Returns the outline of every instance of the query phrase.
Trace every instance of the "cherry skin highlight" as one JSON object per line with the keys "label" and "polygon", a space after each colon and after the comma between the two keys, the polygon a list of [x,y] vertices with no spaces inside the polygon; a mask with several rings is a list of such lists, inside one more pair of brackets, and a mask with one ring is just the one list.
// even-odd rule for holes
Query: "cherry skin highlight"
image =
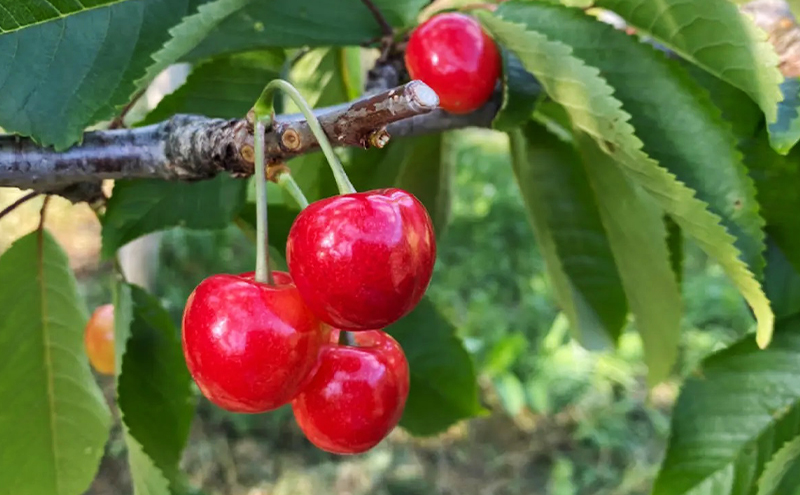
{"label": "cherry skin highlight", "polygon": [[219,274],[207,278],[200,283],[189,297],[184,311],[182,329],[184,353],[189,371],[203,394],[218,406],[229,411],[243,413],[260,413],[275,409],[290,402],[308,380],[316,362],[320,346],[329,339],[329,332],[304,304],[289,275],[284,272],[273,272],[275,285],[256,282],[252,272],[240,275]]}
{"label": "cherry skin highlight", "polygon": [[470,16],[454,12],[436,15],[416,27],[409,37],[405,55],[405,64],[411,78],[421,80],[433,89],[439,96],[441,108],[451,113],[458,114],[469,113],[479,108],[490,99],[501,71],[501,59],[499,51],[495,43],[483,30],[479,22]]}
{"label": "cherry skin highlight", "polygon": [[353,331],[383,328],[409,313],[425,293],[431,279],[436,253],[435,237],[430,217],[421,202],[408,192],[397,189],[382,189],[366,192],[341,195],[313,202],[297,216],[288,236],[286,254],[289,271],[305,303],[322,321],[336,328]]}
{"label": "cherry skin highlight", "polygon": [[338,454],[358,454],[373,448],[391,432],[401,418],[409,392],[409,370],[408,363],[400,345],[389,335],[381,331],[365,331],[354,334],[357,347],[344,346],[333,342],[323,347],[314,375],[301,393],[291,402],[296,421],[308,439],[317,447],[328,452]]}
{"label": "cherry skin highlight", "polygon": [[115,371],[114,320],[114,308],[112,304],[106,304],[96,308],[85,327],[84,342],[88,358],[92,366],[98,373],[106,375],[113,375]]}

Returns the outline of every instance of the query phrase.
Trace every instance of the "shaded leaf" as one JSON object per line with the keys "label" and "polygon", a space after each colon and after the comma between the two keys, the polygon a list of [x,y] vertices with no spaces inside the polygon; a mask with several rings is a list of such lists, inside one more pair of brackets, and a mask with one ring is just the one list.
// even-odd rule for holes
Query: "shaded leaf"
{"label": "shaded leaf", "polygon": [[679,287],[672,268],[666,242],[666,229],[662,219],[662,212],[645,192],[630,182],[608,155],[604,154],[589,136],[582,134],[577,136],[580,150],[584,158],[583,165],[597,202],[600,214],[628,301],[631,311],[635,317],[637,331],[641,335],[648,372],[648,382],[652,386],[668,378],[677,357],[683,309]]}
{"label": "shaded leaf", "polygon": [[600,349],[613,345],[619,336],[625,323],[628,310],[627,301],[595,199],[579,157],[571,145],[562,142],[538,124],[528,123],[523,132],[510,134],[514,170],[538,244],[546,263],[546,269],[554,287],[556,298],[570,321],[570,329],[575,339],[588,349]]}
{"label": "shaded leaf", "polygon": [[682,282],[683,276],[683,263],[684,259],[683,240],[683,236],[679,226],[670,216],[664,216],[664,221],[667,234],[667,245],[669,253],[670,264],[679,286]]}
{"label": "shaded leaf", "polygon": [[[742,162],[742,153],[736,148],[737,140],[706,92],[682,70],[676,62],[668,60],[661,52],[610,26],[596,21],[579,10],[541,4],[506,2],[497,12],[504,17],[524,22],[528,28],[571,46],[575,56],[587,61],[600,70],[603,77],[614,90],[614,97],[622,103],[624,111],[630,114],[630,123],[644,144],[643,151],[695,191],[697,198],[708,204],[708,210],[722,218],[725,228],[738,239],[736,244],[750,268],[758,278],[763,270],[763,221],[759,215],[754,184]],[[613,57],[603,55],[610,52],[614,53]]]}
{"label": "shaded leaf", "polygon": [[[132,0],[112,2],[100,8],[100,0],[90,0],[83,5],[96,6],[64,17],[59,16],[18,30],[0,34],[0,86],[3,96],[0,100],[0,126],[7,131],[33,137],[36,142],[62,150],[79,141],[86,126],[116,115],[119,107],[128,101],[137,88],[135,80],[141,77],[152,61],[149,56],[168,39],[168,29],[193,9],[198,0]],[[75,7],[76,3],[54,0],[53,4],[65,11]],[[41,7],[41,0],[35,2]]]}
{"label": "shaded leaf", "polygon": [[108,435],[111,419],[106,403],[91,373],[85,352],[83,336],[88,317],[66,254],[48,232],[32,233],[15,242],[0,258],[0,352],[0,399],[3,405],[0,414],[0,485],[5,492],[23,495],[79,495],[87,490],[97,470]]}
{"label": "shaded leaf", "polygon": [[796,269],[800,271],[800,232],[797,228],[797,212],[800,207],[800,150],[794,149],[787,155],[779,155],[773,151],[763,130],[759,134],[742,145],[746,155],[745,161],[756,184],[761,211],[767,223],[766,231],[782,250]]}
{"label": "shaded leaf", "polygon": [[[118,346],[124,346],[124,352],[117,350],[122,359],[117,381],[117,400],[128,435],[140,445],[142,451],[164,475],[168,480],[176,480],[178,473],[178,466],[183,448],[187,440],[194,409],[194,399],[191,387],[192,381],[185,363],[180,337],[180,331],[173,323],[169,314],[163,309],[158,301],[139,287],[125,286],[118,289],[120,300],[130,296],[132,310],[128,328],[117,326]],[[124,318],[120,325],[127,323],[129,318]],[[147,462],[143,462],[143,467],[148,468]]]}
{"label": "shaded leaf", "polygon": [[782,319],[796,316],[800,316],[800,275],[795,267],[791,265],[784,253],[772,238],[768,238],[767,261],[764,284],[765,290],[771,302],[777,318]]}
{"label": "shaded leaf", "polygon": [[[403,155],[399,173],[394,181],[375,185],[375,187],[386,187],[391,185],[411,192],[423,203],[431,216],[437,238],[443,234],[449,221],[451,210],[451,198],[454,169],[454,156],[448,147],[453,138],[452,132],[435,134],[398,140],[390,145],[394,148],[400,148]],[[376,163],[374,167],[380,167],[383,163]]]}
{"label": "shaded leaf", "polygon": [[776,120],[778,103],[783,98],[779,86],[783,78],[778,68],[779,59],[773,47],[767,40],[766,34],[755,25],[751,18],[741,13],[737,6],[727,0],[705,0],[701,2],[690,0],[597,0],[595,6],[612,10],[641,32],[649,34],[660,43],[719,78],[744,91],[758,104],[770,123]]}
{"label": "shaded leaf", "polygon": [[64,17],[125,0],[85,0],[81,2],[77,2],[66,0],[0,0],[0,34],[25,28],[29,26]]}
{"label": "shaded leaf", "polygon": [[[126,445],[133,489],[135,495],[169,495],[169,481],[165,478],[163,473],[143,450],[142,446],[131,433],[123,417],[122,427]],[[134,307],[131,293],[132,286],[119,282],[114,285],[113,296],[115,322],[115,373],[118,383],[122,368],[123,360],[131,334],[131,327],[134,316]]]}
{"label": "shaded leaf", "polygon": [[526,71],[517,57],[506,49],[501,47],[501,52],[503,64],[502,74],[503,82],[503,99],[501,107],[492,123],[492,128],[503,131],[508,131],[527,122],[531,118],[537,102],[544,92],[540,85],[533,75]]}
{"label": "shaded leaf", "polygon": [[[180,60],[204,40],[224,21],[238,12],[254,0],[212,0],[198,7],[196,12],[182,19],[180,23],[169,29],[169,40],[151,56],[151,63],[147,68],[145,75],[138,82],[139,86],[144,87],[166,68]],[[213,56],[220,52],[216,52],[208,55]]]}
{"label": "shaded leaf", "polygon": [[684,384],[673,413],[671,434],[666,456],[653,487],[652,495],[675,495],[689,493],[737,494],[750,493],[764,467],[765,463],[780,446],[800,433],[800,382],[796,378],[800,370],[800,318],[778,321],[773,342],[767,349],[761,350],[749,337],[705,359],[700,367]]}
{"label": "shaded leaf", "polygon": [[757,339],[761,346],[767,345],[771,337],[774,317],[761,287],[754,275],[739,258],[740,252],[734,245],[735,240],[720,224],[720,218],[708,210],[706,204],[695,197],[694,191],[683,184],[642,151],[642,143],[635,135],[627,114],[621,110],[621,103],[612,96],[613,90],[599,75],[598,71],[572,55],[569,46],[547,39],[544,35],[528,30],[522,25],[502,20],[489,14],[481,12],[477,14],[500,42],[518,55],[526,69],[535,75],[553,100],[565,106],[574,125],[594,138],[605,152],[612,156],[628,177],[646,190],[657,202],[710,256],[718,261],[753,309],[758,323]]}
{"label": "shaded leaf", "polygon": [[[195,60],[222,53],[229,53],[267,47],[311,47],[359,45],[366,41],[380,37],[382,33],[373,16],[360,0],[253,0],[219,23],[211,33],[186,57]],[[426,6],[429,0],[372,0],[392,26],[401,27],[411,24],[422,7]]]}
{"label": "shaded leaf", "polygon": [[284,58],[284,53],[274,50],[247,53],[213,59],[195,66],[183,85],[171,94],[166,95],[139,125],[147,125],[161,121],[179,113],[195,114],[218,118],[241,118],[245,116],[261,93],[266,83],[279,77]]}
{"label": "shaded leaf", "polygon": [[744,92],[687,61],[681,60],[673,61],[681,66],[695,82],[704,88],[715,105],[721,110],[723,119],[731,125],[732,130],[738,141],[751,138],[764,121],[764,116],[757,104],[750,99]]}
{"label": "shaded leaf", "polygon": [[117,181],[102,221],[103,257],[110,257],[122,246],[143,235],[178,226],[193,229],[220,229],[226,227],[235,218],[245,201],[247,181],[221,175],[212,180],[190,183],[159,180],[135,180]]}
{"label": "shaded leaf", "polygon": [[414,435],[432,435],[442,431],[460,420],[482,414],[483,410],[478,401],[478,391],[474,367],[469,355],[456,335],[454,326],[442,316],[426,296],[411,313],[386,329],[399,342],[405,353],[409,363],[411,378],[410,392],[400,425]]}
{"label": "shaded leaf", "polygon": [[772,458],[765,467],[758,484],[758,495],[781,495],[796,494],[800,488],[800,435],[791,441],[786,443]]}
{"label": "shaded leaf", "polygon": [[128,451],[128,461],[131,472],[131,479],[134,491],[134,495],[172,495],[169,486],[169,482],[155,464],[153,460],[144,452],[141,444],[126,430],[124,435]]}

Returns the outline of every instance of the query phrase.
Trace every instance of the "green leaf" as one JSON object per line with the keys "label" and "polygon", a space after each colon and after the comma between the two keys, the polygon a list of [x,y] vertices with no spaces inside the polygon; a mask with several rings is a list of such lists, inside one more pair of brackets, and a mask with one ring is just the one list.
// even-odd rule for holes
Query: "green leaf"
{"label": "green leaf", "polygon": [[782,154],[787,154],[800,140],[800,113],[798,109],[800,106],[800,79],[796,78],[786,78],[780,86],[784,99],[778,104],[777,121],[770,124],[768,128],[771,146],[777,151]]}
{"label": "green leaf", "polygon": [[[98,0],[88,0],[83,6],[91,7],[64,17],[57,16],[22,29],[0,34],[0,78],[3,97],[0,101],[0,126],[7,131],[31,137],[40,144],[62,150],[79,141],[86,126],[116,115],[119,106],[127,103],[137,88],[134,82],[151,63],[150,55],[168,39],[168,29],[190,11],[198,0],[130,0],[113,2],[101,7]],[[74,7],[81,3],[53,0],[60,10]],[[29,11],[37,18],[41,18],[41,0],[35,0],[39,9]]]}
{"label": "green leaf", "polygon": [[193,229],[223,229],[235,218],[245,201],[247,181],[221,175],[212,180],[189,183],[158,180],[129,180],[116,182],[113,193],[102,221],[103,257],[111,257],[122,246],[139,237],[154,232],[177,226]]}
{"label": "green leaf", "polygon": [[0,0],[0,34],[18,30],[29,26],[64,17],[125,0],[86,0],[82,2],[76,2],[68,0]]}
{"label": "green leaf", "polygon": [[732,130],[738,141],[751,138],[756,132],[759,127],[763,125],[764,116],[757,104],[750,99],[744,92],[698,67],[684,60],[672,60],[684,69],[695,82],[704,88],[715,105],[721,110],[723,119],[731,125]]}
{"label": "green leaf", "polygon": [[[124,417],[122,422],[124,437],[128,452],[128,461],[135,495],[170,495],[169,482],[165,477],[163,472],[156,466],[154,462],[144,451],[142,446],[136,438],[131,434]],[[134,309],[132,295],[132,286],[119,282],[114,285],[113,296],[115,319],[115,372],[118,386],[128,342],[131,337],[131,327],[134,316]],[[119,389],[116,396],[119,397]]]}
{"label": "green leaf", "polygon": [[128,451],[128,460],[134,493],[134,495],[172,495],[169,486],[169,482],[155,464],[153,460],[147,456],[142,447],[134,437],[126,430],[124,436]]}
{"label": "green leaf", "polygon": [[600,76],[598,71],[572,55],[569,46],[551,40],[539,33],[526,30],[524,26],[503,20],[486,13],[477,13],[498,40],[518,56],[527,70],[536,76],[552,99],[566,107],[574,126],[591,135],[606,153],[612,156],[629,178],[643,187],[657,202],[712,258],[718,261],[753,309],[758,323],[757,339],[761,346],[768,345],[775,320],[759,282],[739,257],[740,252],[734,245],[735,240],[720,224],[720,218],[708,210],[706,203],[697,199],[693,190],[687,187],[642,151],[643,144],[635,135],[627,114],[621,110],[621,103],[612,96],[614,90]]}
{"label": "green leaf", "polygon": [[800,435],[791,441],[786,443],[772,458],[767,464],[759,480],[757,495],[783,495],[796,494],[800,489]]}
{"label": "green leaf", "polygon": [[[195,13],[182,19],[180,23],[169,29],[170,38],[159,50],[152,54],[151,61],[144,76],[137,83],[138,87],[143,87],[150,83],[157,75],[169,66],[179,61],[212,33],[223,21],[236,14],[254,0],[212,0],[199,7]],[[208,55],[209,57],[222,52],[216,52]]]}
{"label": "green leaf", "polygon": [[526,71],[517,57],[506,49],[501,47],[503,66],[502,74],[503,80],[503,99],[501,107],[491,124],[494,129],[502,131],[509,131],[521,125],[530,120],[537,103],[543,92],[540,85],[533,75]]}
{"label": "green leaf", "polygon": [[760,350],[749,337],[705,359],[700,367],[685,383],[674,409],[670,439],[665,458],[652,490],[652,495],[676,495],[690,493],[740,494],[750,493],[765,463],[782,444],[800,433],[800,382],[796,379],[800,371],[800,318],[779,321],[772,344],[765,350]]}
{"label": "green leaf", "polygon": [[83,334],[88,317],[66,254],[47,231],[32,233],[16,241],[0,258],[0,360],[0,399],[3,405],[0,414],[0,485],[5,492],[23,495],[79,495],[87,490],[97,470],[108,435],[111,419],[107,405],[91,373],[84,348]]}
{"label": "green leaf", "polygon": [[405,353],[409,363],[411,378],[410,392],[400,425],[414,435],[431,435],[441,432],[460,420],[483,414],[483,410],[478,401],[478,391],[474,367],[469,355],[456,335],[454,326],[441,314],[426,296],[411,313],[386,329],[399,342]]}
{"label": "green leaf", "polygon": [[571,145],[562,142],[540,125],[529,122],[523,132],[510,134],[514,170],[539,247],[546,262],[546,268],[558,301],[570,322],[570,329],[575,339],[588,349],[600,349],[612,346],[619,336],[625,323],[628,310],[627,301],[605,230],[602,224],[597,205],[579,156]]}
{"label": "green leaf", "polygon": [[648,382],[652,386],[662,381],[668,377],[676,360],[683,312],[680,290],[672,268],[666,242],[667,235],[661,211],[649,196],[639,187],[634,185],[587,134],[578,134],[577,138],[584,161],[584,169],[595,195],[600,214],[631,310],[635,317],[637,331],[641,335],[648,372]]}
{"label": "green leaf", "polygon": [[126,328],[117,327],[119,345],[124,347],[117,386],[117,400],[127,431],[141,446],[143,451],[164,474],[167,479],[176,480],[178,473],[178,464],[187,439],[194,410],[194,399],[191,387],[192,381],[185,363],[179,330],[157,300],[138,287],[126,286],[118,290],[121,298],[131,297],[132,311],[126,339]]}
{"label": "green leaf", "polygon": [[171,94],[166,95],[139,125],[147,125],[161,121],[179,113],[195,114],[218,118],[241,118],[245,116],[261,93],[266,83],[280,76],[280,70],[285,58],[282,52],[275,50],[270,50],[219,57],[200,64],[194,68],[183,85]]}
{"label": "green leaf", "polygon": [[800,315],[800,275],[796,268],[792,266],[785,254],[772,238],[768,238],[767,261],[764,283],[765,290],[772,304],[777,320]]}
{"label": "green leaf", "polygon": [[766,231],[781,248],[796,269],[800,271],[800,232],[797,228],[797,212],[800,207],[800,149],[794,149],[787,155],[778,155],[770,146],[763,129],[759,134],[746,142],[742,147],[746,154],[746,162],[755,181],[762,213],[767,223]]}
{"label": "green leaf", "polygon": [[[229,53],[267,47],[312,47],[358,45],[382,35],[380,28],[361,0],[253,0],[225,19],[186,57],[192,61],[222,53]],[[400,27],[407,26],[414,22],[417,15],[429,0],[372,0],[393,26]]]}
{"label": "green leaf", "polygon": [[727,0],[705,0],[701,2],[690,0],[599,0],[593,5],[614,11],[639,31],[650,35],[660,43],[712,74],[747,93],[760,107],[770,123],[776,120],[778,103],[783,98],[779,86],[783,78],[778,68],[779,59],[773,47],[767,40],[766,34],[755,25],[751,18],[741,13],[735,5]]}
{"label": "green leaf", "polygon": [[[643,151],[657,161],[680,181],[696,191],[697,198],[706,203],[711,212],[721,217],[727,230],[737,238],[736,246],[741,250],[744,260],[758,278],[764,267],[763,221],[759,215],[755,187],[742,162],[742,154],[736,147],[737,139],[706,92],[682,70],[676,62],[668,60],[661,52],[604,23],[598,22],[580,10],[542,4],[506,2],[497,12],[505,18],[525,23],[528,28],[571,46],[575,56],[592,64],[614,90],[614,95],[622,104],[638,137],[644,142]],[[613,57],[603,55],[608,53],[615,53]]]}

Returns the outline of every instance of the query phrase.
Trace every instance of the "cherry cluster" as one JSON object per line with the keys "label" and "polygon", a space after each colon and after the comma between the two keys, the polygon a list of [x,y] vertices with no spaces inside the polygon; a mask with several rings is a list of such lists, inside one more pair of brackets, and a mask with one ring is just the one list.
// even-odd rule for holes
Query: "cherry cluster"
{"label": "cherry cluster", "polygon": [[340,195],[314,202],[300,212],[289,233],[286,248],[288,272],[272,271],[273,283],[259,283],[251,272],[243,275],[216,274],[202,281],[189,297],[184,312],[182,329],[184,351],[188,368],[203,395],[220,407],[238,413],[263,413],[291,403],[297,423],[310,441],[323,450],[341,454],[361,453],[377,445],[399,422],[409,391],[409,366],[402,348],[384,329],[410,312],[419,302],[431,279],[436,253],[434,233],[429,213],[414,195],[400,189],[386,189]]}
{"label": "cherry cluster", "polygon": [[[220,408],[239,413],[264,413],[291,403],[296,421],[309,440],[321,449],[334,453],[351,454],[363,452],[377,445],[400,421],[409,392],[409,366],[402,348],[384,329],[408,314],[418,304],[430,282],[436,256],[436,245],[431,219],[423,204],[409,192],[393,188],[356,193],[331,150],[326,154],[342,194],[306,205],[296,218],[287,239],[286,252],[288,271],[267,272],[265,259],[259,259],[255,273],[213,275],[202,281],[187,299],[182,322],[183,349],[188,369],[202,393]],[[433,16],[410,33],[404,61],[412,78],[423,81],[438,94],[440,107],[451,113],[470,113],[486,103],[494,92],[501,69],[499,49],[474,18],[454,12]],[[113,305],[104,305],[97,309],[85,328],[85,343],[90,362],[99,373],[114,374]],[[327,138],[318,130],[320,145],[327,144]],[[272,82],[287,89],[288,84]]]}

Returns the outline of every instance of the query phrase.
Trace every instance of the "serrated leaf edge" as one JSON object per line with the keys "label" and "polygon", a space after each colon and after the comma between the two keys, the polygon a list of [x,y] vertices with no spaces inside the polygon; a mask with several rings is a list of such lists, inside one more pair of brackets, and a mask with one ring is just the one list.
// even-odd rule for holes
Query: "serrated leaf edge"
{"label": "serrated leaf edge", "polygon": [[796,460],[800,457],[800,435],[784,443],[765,464],[762,473],[756,483],[757,489],[757,495],[772,495],[775,491],[766,491],[764,485],[767,477],[773,475],[773,470],[778,470],[785,476],[785,469],[786,465]]}
{"label": "serrated leaf edge", "polygon": [[[253,0],[215,0],[201,5],[194,14],[187,16],[178,24],[169,30],[170,40],[165,43],[161,49],[151,55],[153,62],[147,69],[144,76],[135,82],[135,87],[141,89],[145,87],[162,71],[185,55],[199,44],[211,29],[248,4]],[[187,41],[191,40],[192,44],[187,50],[179,46]]]}
{"label": "serrated leaf edge", "polygon": [[[549,45],[563,65],[572,64],[576,71],[584,71],[587,76],[595,81],[594,98],[603,98],[607,107],[619,116],[614,129],[616,133],[615,138],[623,137],[630,142],[625,146],[618,148],[597,130],[579,122],[573,123],[596,140],[603,151],[615,158],[617,163],[638,183],[654,197],[684,230],[688,232],[708,254],[717,259],[754,311],[758,324],[756,339],[759,346],[765,348],[771,340],[775,318],[769,302],[754,275],[740,258],[740,252],[734,244],[735,239],[721,223],[721,218],[708,210],[706,203],[696,198],[695,191],[688,187],[644,152],[643,143],[635,134],[633,126],[629,122],[631,116],[622,109],[622,103],[613,96],[613,89],[602,76],[598,69],[588,65],[581,59],[573,55],[572,50],[568,45],[551,39],[538,32],[527,30],[525,25],[484,12],[476,14],[492,33],[491,22],[501,22],[518,31],[517,36],[534,38],[533,44],[539,42]],[[662,198],[648,187],[646,177],[637,178],[636,166],[630,163],[647,163],[655,173],[672,186],[673,192],[682,196],[680,203],[682,213],[692,212],[692,217],[684,220],[674,213],[678,204],[671,204],[668,198]],[[707,227],[715,227],[719,238],[725,242],[717,243],[725,256],[716,256],[711,246],[693,234],[698,226],[708,231]],[[588,110],[564,104],[574,115],[574,111]],[[558,94],[548,92],[555,101],[559,101]],[[550,84],[537,77],[545,88]],[[704,216],[702,224],[695,219]],[[524,59],[518,55],[525,65]],[[525,68],[535,74],[530,68]]]}
{"label": "serrated leaf edge", "polygon": [[[754,93],[730,81],[712,67],[697,60],[694,55],[678,48],[671,42],[651,32],[648,26],[633,24],[625,14],[605,6],[601,8],[608,8],[621,17],[628,23],[642,33],[645,33],[664,45],[683,58],[700,67],[716,77],[725,81],[740,89],[751,97],[760,107],[770,123],[774,123],[777,119],[777,103],[781,102],[784,98],[779,85],[784,79],[779,69],[780,58],[774,47],[768,40],[768,34],[756,24],[752,17],[739,11],[745,29],[755,48],[752,52],[761,61],[761,65],[752,67],[755,72],[767,69],[772,73],[771,81],[775,83],[772,93],[773,99],[777,93],[777,99],[764,100],[761,96],[769,97],[769,93]],[[722,5],[730,5],[734,8],[739,9],[728,0],[716,0]]]}

